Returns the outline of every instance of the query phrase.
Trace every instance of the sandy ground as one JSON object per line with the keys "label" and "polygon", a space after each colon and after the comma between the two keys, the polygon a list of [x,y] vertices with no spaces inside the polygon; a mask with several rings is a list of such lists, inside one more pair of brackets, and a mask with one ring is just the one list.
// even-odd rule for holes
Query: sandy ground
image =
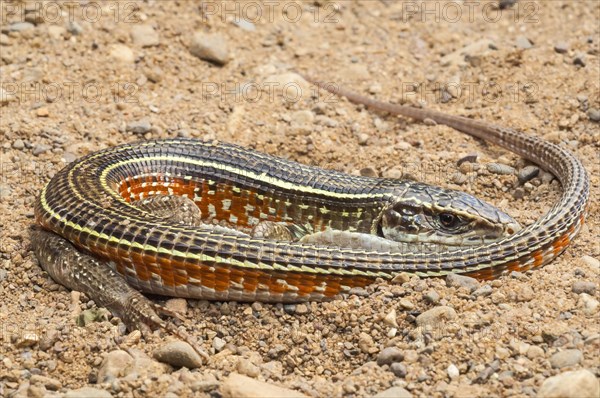
{"label": "sandy ground", "polygon": [[[0,396],[92,396],[100,391],[117,396],[208,396],[265,395],[261,389],[276,385],[310,396],[366,397],[388,390],[388,396],[529,396],[552,394],[543,381],[565,372],[572,394],[591,393],[600,373],[598,210],[600,119],[599,4],[593,1],[521,1],[500,10],[496,1],[467,4],[463,2],[319,1],[311,2],[228,2],[157,1],[89,2],[80,5],[57,2],[2,2],[0,29],[0,297]],[[528,163],[511,153],[440,126],[428,126],[371,112],[297,83],[291,71],[300,70],[385,101],[420,103],[454,114],[466,115],[517,128],[568,148],[581,159],[591,176],[592,192],[587,223],[566,253],[545,268],[472,287],[451,287],[445,279],[413,279],[398,285],[382,282],[340,301],[293,306],[190,301],[185,307],[186,328],[212,356],[209,363],[190,371],[156,363],[105,377],[107,354],[121,348],[134,358],[149,356],[171,337],[158,333],[147,340],[126,332],[116,318],[77,327],[73,316],[96,306],[86,298],[56,285],[40,268],[29,247],[28,229],[33,223],[33,202],[44,183],[66,163],[95,150],[142,139],[182,136],[228,141],[301,162],[351,173],[369,173],[387,177],[407,177],[476,194],[528,225],[550,208],[560,195],[560,185],[543,173],[525,186],[513,175],[498,175],[487,171],[487,163],[500,163],[520,170]],[[446,312],[433,330],[425,330],[416,323],[418,315],[437,307]],[[246,392],[230,389],[234,372],[268,383]],[[480,170],[459,170],[455,162],[467,154],[478,153]],[[569,378],[587,376],[588,388]],[[214,42],[203,54],[198,44]],[[293,394],[287,389],[274,395]]]}

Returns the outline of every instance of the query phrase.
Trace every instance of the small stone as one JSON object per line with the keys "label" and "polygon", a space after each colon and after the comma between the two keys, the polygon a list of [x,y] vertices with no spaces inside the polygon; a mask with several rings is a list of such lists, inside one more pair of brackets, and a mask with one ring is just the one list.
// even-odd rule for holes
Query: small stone
{"label": "small stone", "polygon": [[440,295],[437,291],[433,290],[430,290],[425,293],[424,298],[426,301],[432,304],[436,304],[438,303],[440,299]]}
{"label": "small stone", "polygon": [[152,126],[150,122],[145,119],[137,121],[131,122],[126,125],[126,131],[136,134],[143,134],[147,133],[151,130]]}
{"label": "small stone", "polygon": [[43,334],[39,342],[39,346],[40,350],[45,351],[49,350],[59,338],[60,337],[60,333],[55,329],[50,329],[45,333]]}
{"label": "small stone", "polygon": [[96,322],[102,322],[108,320],[108,313],[106,309],[100,308],[92,309],[83,311],[79,314],[77,316],[75,321],[78,326],[85,326],[91,323]]}
{"label": "small stone", "polygon": [[358,345],[362,352],[363,352],[367,354],[373,354],[379,351],[374,342],[373,338],[368,334],[362,331],[359,335],[359,341]]}
{"label": "small stone", "polygon": [[600,383],[593,373],[586,369],[583,369],[575,371],[565,372],[555,376],[547,378],[542,384],[537,395],[540,398],[596,398],[600,396]]}
{"label": "small stone", "polygon": [[227,42],[224,37],[219,34],[214,34],[210,35],[199,32],[194,34],[189,50],[191,54],[201,59],[209,61],[219,65],[224,65],[230,60],[230,56]]}
{"label": "small stone", "polygon": [[56,40],[61,39],[62,39],[66,32],[66,28],[62,26],[56,25],[51,25],[47,27],[48,31],[48,34],[51,38]]}
{"label": "small stone", "polygon": [[397,318],[396,320],[397,316],[395,309],[393,309],[385,316],[384,321],[384,322],[390,326],[398,328],[396,327],[398,327]]}
{"label": "small stone", "polygon": [[583,308],[584,315],[589,316],[594,316],[600,307],[600,303],[593,297],[586,293],[581,293],[579,297],[580,297],[578,304],[578,306]]}
{"label": "small stone", "polygon": [[451,380],[454,379],[458,378],[458,377],[460,374],[459,370],[454,364],[450,364],[447,369],[447,371],[448,375]]}
{"label": "small stone", "polygon": [[360,174],[361,176],[372,177],[376,177],[378,176],[376,170],[371,167],[366,167],[360,170]]}
{"label": "small stone", "polygon": [[518,48],[523,49],[529,49],[533,47],[533,43],[526,37],[521,35],[517,37],[515,43]]}
{"label": "small stone", "polygon": [[415,307],[414,303],[407,298],[401,298],[399,302],[400,307],[406,310],[413,310]]}
{"label": "small stone", "polygon": [[475,279],[471,277],[466,276],[457,274],[449,274],[446,278],[447,285],[451,287],[466,288],[470,293],[476,290],[480,286],[479,282]]}
{"label": "small stone", "polygon": [[517,288],[516,295],[516,301],[519,302],[527,302],[532,300],[534,296],[534,292],[532,288],[530,286],[526,285],[522,285]]}
{"label": "small stone", "polygon": [[291,114],[290,122],[292,126],[306,126],[311,125],[314,121],[314,115],[312,111],[308,110],[299,110]]}
{"label": "small stone", "polygon": [[161,68],[157,66],[155,67],[146,69],[144,73],[148,80],[154,83],[156,83],[160,82],[163,78],[163,72]]}
{"label": "small stone", "polygon": [[243,358],[238,361],[237,367],[237,371],[241,374],[254,378],[258,377],[260,373],[260,369],[249,360],[244,358]]}
{"label": "small stone", "polygon": [[178,368],[181,367],[186,367],[189,369],[193,369],[202,366],[202,359],[189,343],[180,341],[176,341],[165,344],[153,352],[154,358],[159,361],[173,366]]}
{"label": "small stone", "polygon": [[573,59],[573,64],[579,66],[584,67],[586,66],[586,62],[585,55],[582,53],[578,53]]}
{"label": "small stone", "polygon": [[35,25],[29,22],[18,22],[12,24],[8,26],[8,30],[12,32],[21,32],[33,29],[35,28]]}
{"label": "small stone", "polygon": [[49,111],[47,107],[41,107],[36,110],[36,115],[39,117],[48,117],[49,115]]}
{"label": "small stone", "polygon": [[539,167],[532,165],[525,167],[518,172],[517,177],[520,183],[523,184],[538,176],[540,172],[540,171]]}
{"label": "small stone", "polygon": [[6,199],[10,197],[12,194],[12,188],[7,184],[0,182],[0,200]]}
{"label": "small stone", "polygon": [[185,315],[187,311],[187,300],[183,298],[173,298],[166,301],[165,306],[167,309],[179,314]]}
{"label": "small stone", "polygon": [[581,351],[576,349],[569,349],[555,353],[550,359],[550,363],[553,368],[561,368],[575,365],[583,361],[583,355]]}
{"label": "small stone", "polygon": [[453,308],[446,306],[439,306],[431,309],[421,314],[416,318],[416,322],[418,326],[423,327],[428,325],[432,326],[444,322],[453,320],[457,316],[456,312]]}
{"label": "small stone", "polygon": [[69,21],[66,28],[68,32],[75,36],[77,36],[81,34],[84,30],[82,26],[78,23],[75,21]]}
{"label": "small stone", "polygon": [[407,374],[407,370],[405,365],[399,362],[395,362],[390,365],[390,369],[395,376],[400,378],[404,378]]}
{"label": "small stone", "polygon": [[309,309],[307,305],[302,303],[296,306],[296,310],[295,313],[299,315],[303,315],[309,313]]}
{"label": "small stone", "polygon": [[379,393],[373,396],[373,398],[412,398],[412,394],[408,391],[405,389],[401,387],[392,387]]}
{"label": "small stone", "polygon": [[15,346],[18,348],[24,348],[31,347],[36,344],[39,340],[39,336],[34,332],[24,332],[20,335],[20,339],[16,342]]}
{"label": "small stone", "polygon": [[590,108],[587,113],[588,116],[590,120],[597,123],[600,122],[600,109],[594,108]]}
{"label": "small stone", "polygon": [[134,360],[130,354],[122,350],[114,350],[107,354],[103,360],[98,371],[97,379],[99,383],[111,382],[115,379],[122,377],[126,375],[126,369],[132,365]]}
{"label": "small stone", "polygon": [[226,341],[218,337],[214,337],[213,340],[212,345],[216,352],[220,352],[225,346],[227,344]]}
{"label": "small stone", "polygon": [[486,167],[489,172],[494,174],[501,175],[511,175],[515,174],[515,169],[512,167],[504,164],[496,163],[488,163]]}
{"label": "small stone", "polygon": [[403,352],[399,348],[395,347],[387,347],[380,352],[377,357],[377,364],[380,366],[389,365],[395,362],[401,362],[404,358]]}
{"label": "small stone", "polygon": [[396,275],[395,275],[391,281],[394,284],[399,284],[401,285],[409,281],[410,281],[410,279],[415,277],[415,275],[406,272],[402,272]]}
{"label": "small stone", "polygon": [[254,32],[256,29],[255,25],[251,22],[243,18],[239,18],[241,19],[234,20],[233,23],[237,26],[243,30],[250,32]]}
{"label": "small stone", "polygon": [[160,44],[159,36],[158,32],[154,30],[153,26],[146,24],[141,24],[137,25],[133,25],[131,32],[131,37],[134,44],[143,47],[147,47],[156,46]]}
{"label": "small stone", "polygon": [[220,391],[222,398],[238,398],[242,397],[247,398],[262,398],[267,397],[290,398],[307,398],[307,396],[297,391],[277,386],[269,383],[263,382],[235,373],[231,373],[227,379],[221,384]]}
{"label": "small stone", "polygon": [[32,375],[30,379],[30,382],[32,385],[39,384],[43,385],[46,389],[53,391],[58,391],[62,386],[61,382],[60,381],[53,378],[48,377],[39,375]]}
{"label": "small stone", "polygon": [[594,282],[588,281],[576,281],[572,286],[572,291],[577,294],[586,293],[590,295],[594,295],[596,291],[596,285]]}
{"label": "small stone", "polygon": [[528,358],[532,360],[536,358],[543,357],[545,353],[544,350],[540,347],[533,345],[531,345],[528,349],[526,353],[527,358]]}
{"label": "small stone", "polygon": [[580,260],[586,265],[590,267],[595,271],[600,271],[600,260],[588,255],[583,255]]}
{"label": "small stone", "polygon": [[554,51],[560,54],[568,53],[569,47],[568,43],[564,42],[558,42],[554,47]]}
{"label": "small stone", "polygon": [[84,387],[79,389],[67,391],[64,396],[64,398],[112,398],[112,394],[108,391],[90,387]]}
{"label": "small stone", "polygon": [[24,149],[25,145],[23,141],[24,140],[18,139],[14,141],[12,146],[14,150],[15,149],[20,150]]}
{"label": "small stone", "polygon": [[493,287],[487,284],[475,290],[472,294],[475,297],[485,297],[491,295],[493,292]]}
{"label": "small stone", "polygon": [[468,163],[476,163],[478,159],[479,155],[476,153],[470,153],[460,158],[457,162],[457,167],[459,167],[463,164]]}
{"label": "small stone", "polygon": [[127,46],[122,44],[113,44],[110,48],[109,53],[110,57],[119,62],[129,64],[133,64],[135,60],[134,52]]}
{"label": "small stone", "polygon": [[38,144],[33,148],[32,153],[34,156],[38,156],[50,150],[52,148],[48,145],[42,144]]}

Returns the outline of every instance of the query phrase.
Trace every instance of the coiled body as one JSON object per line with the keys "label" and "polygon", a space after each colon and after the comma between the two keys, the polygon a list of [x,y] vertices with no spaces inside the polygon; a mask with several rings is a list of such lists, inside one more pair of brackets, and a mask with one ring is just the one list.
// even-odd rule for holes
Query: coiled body
{"label": "coiled body", "polygon": [[311,224],[317,230],[328,228],[361,232],[371,231],[378,215],[392,196],[426,189],[429,196],[438,194],[435,188],[412,182],[368,179],[302,165],[228,144],[171,139],[119,146],[95,153],[71,164],[57,174],[41,193],[35,209],[37,223],[65,238],[77,247],[112,263],[131,285],[145,292],[174,296],[209,299],[282,302],[328,299],[355,286],[365,286],[378,277],[389,278],[402,271],[428,276],[464,273],[487,279],[496,277],[506,270],[526,270],[548,263],[566,248],[583,223],[589,192],[589,179],[580,161],[561,147],[516,131],[433,111],[381,103],[338,89],[325,88],[371,107],[420,120],[429,119],[502,146],[545,167],[559,178],[564,190],[559,202],[537,222],[509,237],[490,244],[458,248],[438,253],[402,253],[255,239],[243,233],[210,225],[190,227],[170,223],[130,205],[131,201],[157,194],[185,195],[195,201],[202,212],[235,225],[252,225],[261,220],[284,221],[289,217]]}

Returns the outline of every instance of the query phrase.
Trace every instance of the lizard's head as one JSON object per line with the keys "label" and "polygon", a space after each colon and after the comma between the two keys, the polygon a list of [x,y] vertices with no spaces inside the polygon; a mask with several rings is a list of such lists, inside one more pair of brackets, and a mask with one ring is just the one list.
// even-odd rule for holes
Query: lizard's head
{"label": "lizard's head", "polygon": [[479,245],[489,243],[513,234],[521,229],[521,225],[510,216],[491,205],[463,192],[439,188],[417,183],[412,185],[401,197],[396,198],[381,212],[377,227],[377,234],[389,240],[402,242],[417,243],[432,243],[447,246]]}

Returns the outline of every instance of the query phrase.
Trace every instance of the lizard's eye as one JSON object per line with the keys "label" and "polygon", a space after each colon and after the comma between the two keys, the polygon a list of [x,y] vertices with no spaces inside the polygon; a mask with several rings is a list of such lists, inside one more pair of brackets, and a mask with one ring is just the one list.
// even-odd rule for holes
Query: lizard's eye
{"label": "lizard's eye", "polygon": [[455,215],[451,213],[445,212],[439,214],[439,218],[440,224],[446,228],[451,229],[453,229],[457,227],[461,224],[461,220]]}

